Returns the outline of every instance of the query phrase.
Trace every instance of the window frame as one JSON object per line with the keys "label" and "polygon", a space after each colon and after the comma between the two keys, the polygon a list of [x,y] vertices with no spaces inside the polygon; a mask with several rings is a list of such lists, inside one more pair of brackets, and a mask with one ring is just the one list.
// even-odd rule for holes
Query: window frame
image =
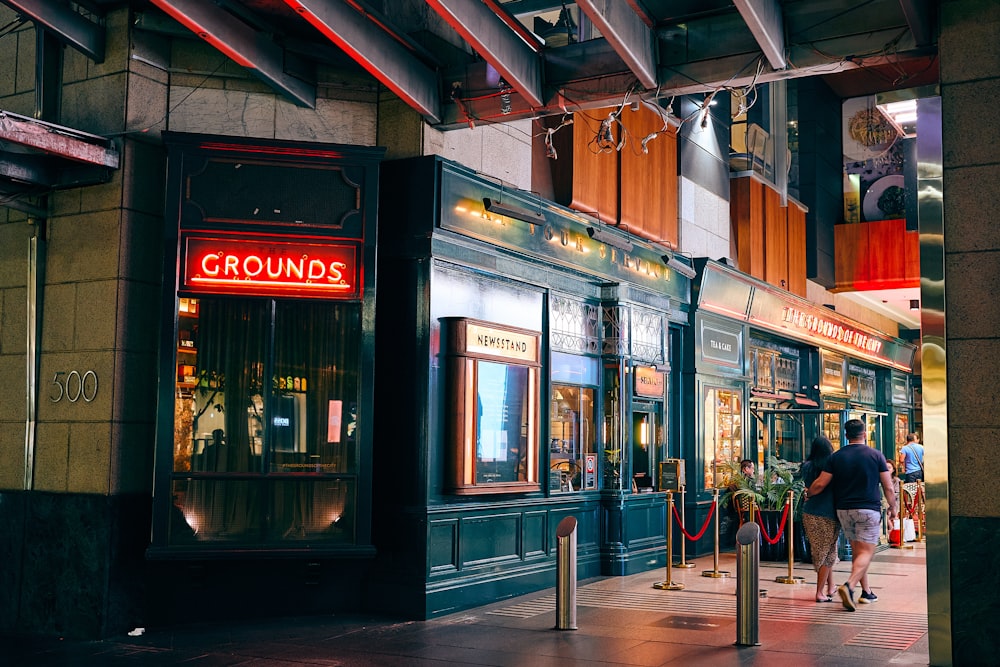
{"label": "window frame", "polygon": [[[534,331],[466,318],[448,318],[446,325],[448,340],[448,407],[450,437],[449,442],[450,453],[449,490],[458,495],[521,493],[542,490],[539,475],[540,411],[540,394],[541,376],[540,351],[541,333]],[[479,482],[476,468],[479,421],[477,402],[479,394],[479,362],[497,363],[526,369],[526,405],[523,412],[527,422],[523,427],[525,468],[523,480],[488,483]],[[497,341],[495,345],[482,343],[483,336]]]}

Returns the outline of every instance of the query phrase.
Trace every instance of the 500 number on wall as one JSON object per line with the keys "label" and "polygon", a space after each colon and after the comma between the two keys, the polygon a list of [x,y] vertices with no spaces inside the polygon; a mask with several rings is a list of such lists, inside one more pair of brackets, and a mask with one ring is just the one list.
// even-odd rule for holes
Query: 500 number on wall
{"label": "500 number on wall", "polygon": [[75,403],[81,400],[90,403],[96,398],[98,391],[98,377],[92,369],[81,373],[75,369],[69,372],[61,371],[56,372],[53,377],[50,399],[54,404],[64,400]]}

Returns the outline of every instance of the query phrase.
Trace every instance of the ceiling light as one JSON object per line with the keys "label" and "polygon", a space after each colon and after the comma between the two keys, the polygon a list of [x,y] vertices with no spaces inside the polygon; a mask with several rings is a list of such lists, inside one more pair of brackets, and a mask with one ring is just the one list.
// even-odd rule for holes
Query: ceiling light
{"label": "ceiling light", "polygon": [[694,278],[697,274],[695,269],[679,259],[673,254],[673,253],[663,254],[662,259],[667,266],[676,272],[690,279]]}
{"label": "ceiling light", "polygon": [[483,199],[484,206],[486,211],[526,222],[533,225],[544,225],[546,221],[544,215],[539,211],[533,211],[509,204],[505,204],[487,197]]}
{"label": "ceiling light", "polygon": [[634,246],[632,242],[626,238],[622,238],[612,232],[596,227],[587,227],[587,232],[590,237],[597,241],[616,247],[625,251],[631,251]]}

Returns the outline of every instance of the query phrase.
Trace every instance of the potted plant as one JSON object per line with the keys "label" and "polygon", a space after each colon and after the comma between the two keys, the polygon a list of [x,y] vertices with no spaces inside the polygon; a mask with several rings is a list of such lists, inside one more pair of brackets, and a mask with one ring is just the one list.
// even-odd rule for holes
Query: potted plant
{"label": "potted plant", "polygon": [[[752,504],[762,531],[773,539],[782,529],[780,521],[788,498],[789,490],[793,492],[792,520],[797,516],[804,484],[794,474],[799,464],[783,461],[768,455],[763,473],[749,479],[740,473],[738,461],[727,465],[724,473],[727,489],[721,498],[724,504],[735,508],[744,520],[749,520],[749,509]],[[762,539],[761,560],[783,560],[787,555],[787,542],[784,533],[774,546]]]}

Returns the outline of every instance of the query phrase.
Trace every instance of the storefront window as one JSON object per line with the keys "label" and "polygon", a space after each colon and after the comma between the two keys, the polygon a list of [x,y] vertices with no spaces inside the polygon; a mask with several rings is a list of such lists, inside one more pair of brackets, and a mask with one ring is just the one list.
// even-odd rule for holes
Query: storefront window
{"label": "storefront window", "polygon": [[[585,488],[596,488],[596,478],[593,474],[594,463],[586,466],[585,455],[593,456],[596,449],[596,431],[594,424],[595,389],[587,387],[580,387],[564,384],[553,384],[551,401],[549,459],[550,466],[549,487],[552,492],[564,492],[579,491]],[[591,470],[591,475],[584,476],[585,469]]]}
{"label": "storefront window", "polygon": [[874,369],[866,368],[850,365],[849,370],[848,389],[850,397],[852,401],[869,405],[874,405],[876,402],[876,374]]}
{"label": "storefront window", "polygon": [[704,436],[704,488],[709,489],[721,487],[727,474],[739,468],[739,463],[743,455],[742,430],[742,398],[739,392],[710,387],[705,389],[704,398],[705,429]]}
{"label": "storefront window", "polygon": [[358,454],[355,441],[359,384],[360,305],[314,301],[298,302],[214,297],[180,300],[178,321],[177,386],[174,410],[173,482],[174,513],[169,543],[214,542],[253,544],[296,540],[354,542],[354,503]]}
{"label": "storefront window", "polygon": [[525,433],[529,423],[527,412],[528,404],[528,368],[481,361],[477,365],[477,403],[475,477],[477,484],[489,484],[523,482],[527,480],[527,457]]}
{"label": "storefront window", "polygon": [[539,457],[539,333],[463,318],[449,322],[450,394],[448,401],[452,406],[453,421],[450,425],[455,452],[452,461],[452,488],[460,494],[537,490]]}

